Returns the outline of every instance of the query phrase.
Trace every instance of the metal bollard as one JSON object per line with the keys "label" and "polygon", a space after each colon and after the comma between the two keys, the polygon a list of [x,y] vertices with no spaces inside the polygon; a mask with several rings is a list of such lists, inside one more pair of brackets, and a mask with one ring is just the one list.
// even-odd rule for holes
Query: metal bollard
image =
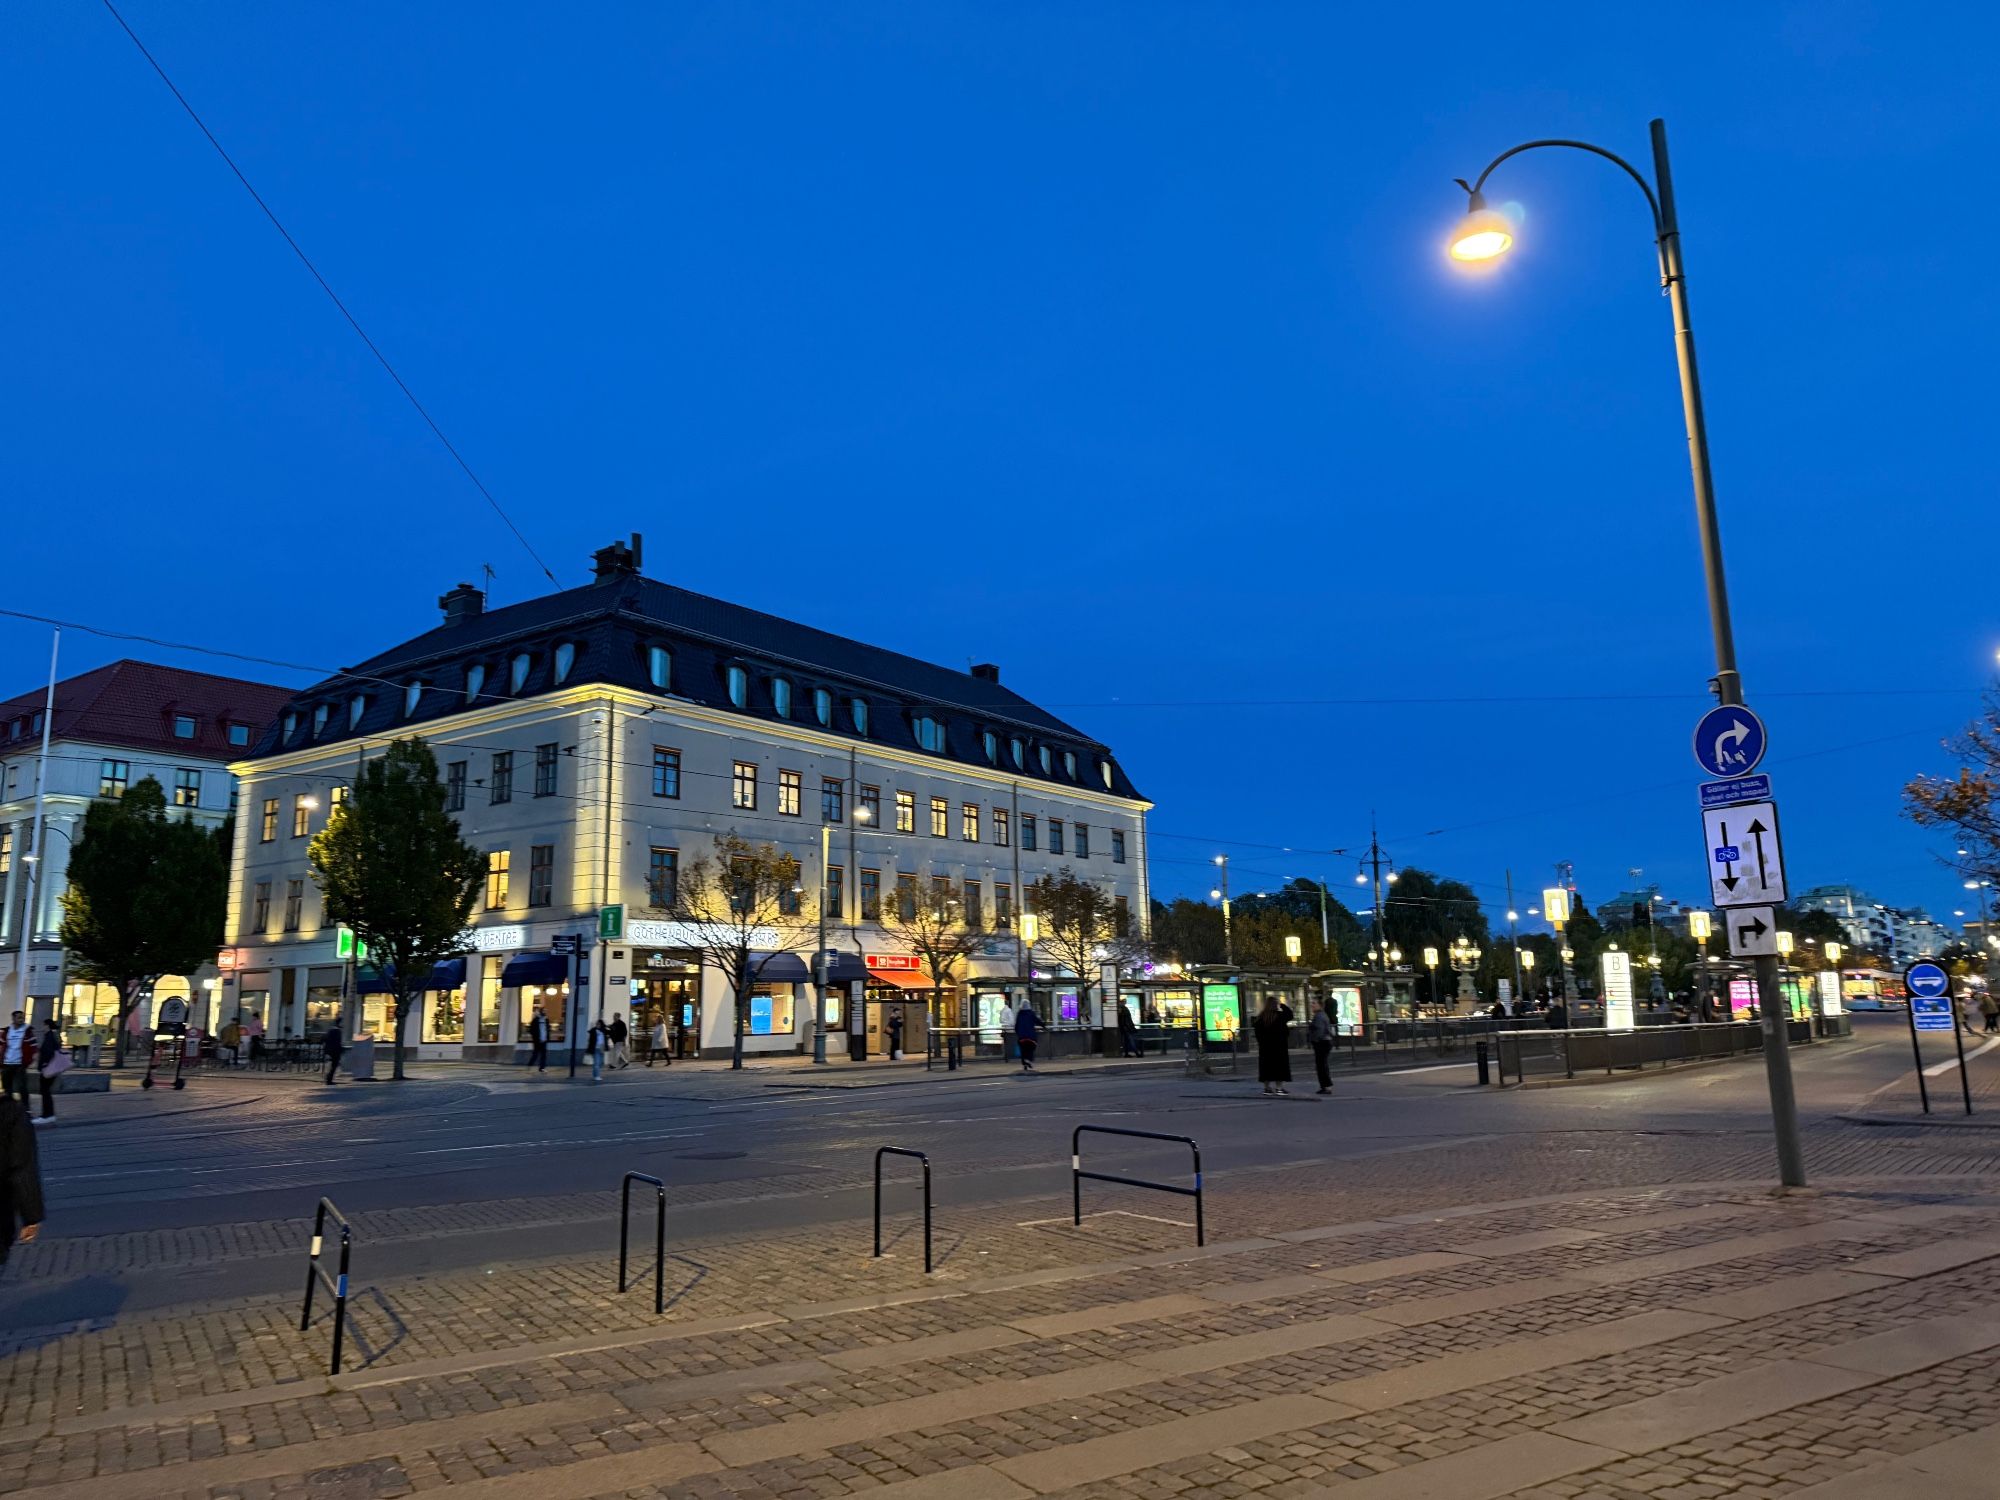
{"label": "metal bollard", "polygon": [[1475,1045],[1477,1080],[1480,1085],[1484,1086],[1490,1084],[1489,1047],[1487,1039],[1481,1038],[1476,1041]]}

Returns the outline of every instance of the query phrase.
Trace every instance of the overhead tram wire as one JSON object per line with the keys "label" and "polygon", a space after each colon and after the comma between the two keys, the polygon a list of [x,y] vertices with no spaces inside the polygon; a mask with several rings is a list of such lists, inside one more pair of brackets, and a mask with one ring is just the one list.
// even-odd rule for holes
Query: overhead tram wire
{"label": "overhead tram wire", "polygon": [[249,179],[155,57],[110,0],[102,0],[105,7],[302,264],[464,474],[552,584],[560,588],[560,581],[434,418]]}

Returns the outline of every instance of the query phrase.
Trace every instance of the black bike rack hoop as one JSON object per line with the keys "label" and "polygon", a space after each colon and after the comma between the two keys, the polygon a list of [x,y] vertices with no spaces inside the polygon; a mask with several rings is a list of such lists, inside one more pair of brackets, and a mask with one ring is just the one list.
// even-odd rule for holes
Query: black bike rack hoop
{"label": "black bike rack hoop", "polygon": [[628,1248],[630,1189],[635,1180],[650,1185],[657,1191],[655,1278],[655,1312],[660,1315],[664,1310],[664,1253],[666,1214],[666,1200],[665,1185],[661,1179],[643,1173],[626,1172],[622,1180],[619,1255],[618,1290],[622,1293],[628,1288]]}
{"label": "black bike rack hoop", "polygon": [[[1132,1129],[1083,1125],[1073,1130],[1071,1159],[1073,1195],[1073,1225],[1081,1226],[1081,1182],[1086,1179],[1136,1187],[1190,1197],[1195,1201],[1197,1247],[1206,1245],[1203,1196],[1203,1177],[1198,1144],[1191,1137]],[[1187,1187],[1118,1175],[1083,1171],[1081,1163],[1080,1140],[1085,1132],[1131,1138],[1181,1143],[1190,1147],[1193,1164],[1193,1187]]]}
{"label": "black bike rack hoop", "polygon": [[[300,1326],[301,1333],[310,1329],[315,1288],[324,1282],[335,1301],[330,1374],[340,1374],[344,1340],[345,1309],[349,1291],[352,1230],[350,1223],[328,1197],[318,1199],[309,1251],[309,1265]],[[341,1242],[337,1277],[329,1277],[319,1264],[324,1242],[325,1222],[329,1215],[335,1220]]]}
{"label": "black bike rack hoop", "polygon": [[924,1244],[924,1270],[927,1275],[932,1273],[932,1180],[931,1167],[927,1154],[910,1149],[886,1146],[877,1149],[874,1162],[874,1238],[873,1257],[878,1258],[883,1255],[881,1226],[882,1178],[883,1157],[890,1155],[911,1158],[921,1162],[923,1169]]}

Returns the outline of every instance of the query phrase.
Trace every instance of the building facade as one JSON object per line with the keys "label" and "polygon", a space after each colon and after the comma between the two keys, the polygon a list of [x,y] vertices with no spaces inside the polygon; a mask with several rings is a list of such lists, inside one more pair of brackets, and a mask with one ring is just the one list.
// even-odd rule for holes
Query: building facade
{"label": "building facade", "polygon": [[[74,980],[59,937],[69,857],[91,801],[116,796],[149,776],[161,785],[170,808],[208,827],[221,826],[233,806],[234,781],[227,764],[253,747],[291,695],[286,688],[131,660],[122,660],[56,683],[46,760],[43,756],[45,687],[22,693],[0,705],[0,976],[8,1006],[28,1009],[37,1021],[56,1013],[79,1046],[98,1039],[116,1021],[118,998],[112,988]],[[154,1000],[176,997],[189,1000],[200,1025],[218,973],[207,965],[195,975],[165,976],[155,985]],[[37,784],[43,772],[41,849],[34,847]]]}
{"label": "building facade", "polygon": [[[1146,803],[1106,747],[1001,686],[996,668],[957,672],[643,578],[635,539],[600,551],[591,584],[491,611],[468,584],[443,596],[440,625],[294,697],[236,771],[242,779],[223,987],[231,1005],[280,1036],[314,1035],[339,1020],[350,1035],[391,1035],[390,999],[364,965],[348,965],[311,877],[306,850],[370,753],[411,734],[431,744],[464,838],[488,854],[466,959],[441,967],[405,1035],[423,1057],[500,1061],[520,1056],[537,1008],[561,1041],[597,1014],[623,1014],[643,1029],[664,1021],[679,1056],[728,1052],[735,1010],[722,976],[670,911],[677,879],[725,833],[775,845],[800,860],[802,886],[822,892],[834,962],[825,1021],[836,1049],[878,1052],[890,1014],[905,1016],[905,1045],[916,1044],[931,1000],[916,960],[874,918],[902,892],[947,889],[984,938],[941,1014],[954,1023],[977,1023],[980,995],[1030,978],[1016,920],[1026,885],[1065,866],[1100,885],[1133,924],[1147,920]],[[809,1047],[814,1025],[809,953],[791,947],[761,965],[746,1051],[787,1052]],[[553,938],[584,934],[592,992],[572,996],[568,960],[550,952]],[[1089,1025],[1076,985],[1046,979],[1047,1005]],[[597,937],[604,907],[623,908],[619,938]]]}
{"label": "building facade", "polygon": [[1875,955],[1898,967],[1939,955],[1960,938],[1922,909],[1892,908],[1853,886],[1830,885],[1811,888],[1792,903],[1799,909],[1828,912],[1840,921],[1849,951],[1858,955]]}

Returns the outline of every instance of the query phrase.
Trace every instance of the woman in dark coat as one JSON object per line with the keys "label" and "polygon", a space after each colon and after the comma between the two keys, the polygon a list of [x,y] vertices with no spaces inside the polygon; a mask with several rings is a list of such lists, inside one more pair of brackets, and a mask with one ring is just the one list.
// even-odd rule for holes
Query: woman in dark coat
{"label": "woman in dark coat", "polygon": [[17,1237],[23,1243],[34,1241],[45,1212],[34,1135],[26,1109],[13,1096],[0,1096],[0,1268],[4,1266]]}
{"label": "woman in dark coat", "polygon": [[1257,1047],[1259,1079],[1265,1094],[1286,1095],[1285,1085],[1291,1081],[1289,1058],[1289,1012],[1279,1007],[1275,996],[1267,994],[1262,1007],[1254,1019],[1252,1025]]}

